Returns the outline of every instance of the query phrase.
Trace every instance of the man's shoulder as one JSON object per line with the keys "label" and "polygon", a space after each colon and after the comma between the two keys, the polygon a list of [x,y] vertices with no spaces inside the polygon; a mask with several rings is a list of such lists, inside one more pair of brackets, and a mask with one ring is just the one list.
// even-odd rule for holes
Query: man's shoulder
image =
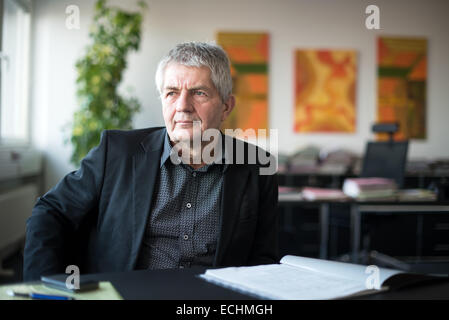
{"label": "man's shoulder", "polygon": [[148,137],[149,135],[162,134],[163,130],[165,130],[165,127],[151,127],[153,128],[148,128],[128,130],[119,130],[115,129],[111,130],[105,130],[105,133],[107,133],[109,139],[113,139],[118,141],[129,142],[135,141],[139,142]]}
{"label": "man's shoulder", "polygon": [[127,140],[137,140],[146,138],[148,135],[160,133],[164,130],[165,130],[165,127],[152,127],[148,128],[137,129],[127,130],[116,130],[118,129],[105,130],[110,138],[116,138],[120,139],[121,138]]}
{"label": "man's shoulder", "polygon": [[[269,152],[263,147],[255,144],[251,142],[227,135],[224,135],[226,143],[225,146],[225,151],[227,154],[227,160],[234,164],[242,164],[257,167],[255,168],[265,167],[269,167],[271,163],[275,162],[276,160],[275,156]],[[229,152],[229,147],[233,148],[231,152]]]}
{"label": "man's shoulder", "polygon": [[150,140],[162,141],[164,136],[165,127],[153,127],[149,128],[138,129],[128,130],[105,130],[103,134],[107,136],[109,146],[110,145],[116,146],[132,151],[139,147],[146,142]]}

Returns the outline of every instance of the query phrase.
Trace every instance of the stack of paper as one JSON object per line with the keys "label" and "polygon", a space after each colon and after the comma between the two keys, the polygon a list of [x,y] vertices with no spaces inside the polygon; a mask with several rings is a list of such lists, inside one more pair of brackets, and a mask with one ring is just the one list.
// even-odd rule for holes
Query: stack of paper
{"label": "stack of paper", "polygon": [[302,201],[303,199],[300,188],[296,188],[283,186],[279,186],[279,190],[278,188],[279,194],[279,201]]}
{"label": "stack of paper", "polygon": [[313,201],[318,200],[344,200],[349,198],[339,189],[314,188],[310,187],[307,187],[303,188],[302,193],[304,199]]}
{"label": "stack of paper", "polygon": [[436,193],[430,190],[422,189],[408,189],[404,190],[400,190],[398,193],[398,199],[401,201],[434,201],[438,198],[437,197]]}
{"label": "stack of paper", "polygon": [[319,161],[319,153],[320,151],[318,147],[314,146],[309,146],[292,155],[289,159],[289,172],[308,174],[317,172],[319,168],[318,159]]}
{"label": "stack of paper", "polygon": [[49,295],[62,295],[71,297],[77,300],[123,300],[122,296],[117,292],[113,285],[109,282],[100,282],[98,289],[90,291],[78,293],[73,293],[62,291],[48,287],[43,284],[37,282],[30,284],[20,284],[8,285],[0,286],[0,300],[26,300],[30,298],[13,297],[8,294],[8,290],[20,293],[29,293],[31,292],[44,294]]}
{"label": "stack of paper", "polygon": [[351,178],[345,180],[343,186],[343,192],[350,197],[355,198],[359,200],[384,199],[395,199],[397,187],[394,180],[383,178]]}

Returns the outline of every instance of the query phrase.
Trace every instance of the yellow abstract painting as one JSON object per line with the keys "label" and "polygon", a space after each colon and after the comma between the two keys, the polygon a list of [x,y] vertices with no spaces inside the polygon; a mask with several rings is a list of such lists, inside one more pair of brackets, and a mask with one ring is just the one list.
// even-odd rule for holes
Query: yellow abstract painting
{"label": "yellow abstract painting", "polygon": [[227,53],[231,63],[231,71],[233,82],[233,92],[236,98],[236,106],[222,126],[223,129],[254,129],[256,134],[258,129],[268,129],[268,72],[269,50],[269,35],[265,33],[220,32],[217,35],[217,43],[222,46]]}
{"label": "yellow abstract painting", "polygon": [[[399,130],[395,135],[395,140],[416,139],[426,139],[426,97],[427,63],[427,40],[420,38],[405,38],[379,37],[377,43],[378,77],[378,95],[377,118],[378,122],[399,122]],[[387,139],[387,135],[378,135],[379,140]]]}
{"label": "yellow abstract painting", "polygon": [[356,122],[356,111],[355,100],[357,69],[356,52],[345,50],[297,50],[295,54],[295,90],[294,113],[294,131],[299,133],[318,132],[334,132],[351,133],[355,132]]}

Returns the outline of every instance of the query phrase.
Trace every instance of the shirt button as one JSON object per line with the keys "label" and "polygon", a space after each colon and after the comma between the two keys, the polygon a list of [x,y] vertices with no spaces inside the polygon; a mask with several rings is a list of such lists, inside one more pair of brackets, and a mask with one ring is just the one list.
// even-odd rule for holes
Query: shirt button
{"label": "shirt button", "polygon": [[194,172],[192,173],[193,177],[196,177],[197,173],[196,175],[196,172]]}
{"label": "shirt button", "polygon": [[191,208],[191,203],[187,203],[186,206],[187,208]]}
{"label": "shirt button", "polygon": [[181,269],[185,267],[182,265],[180,265],[179,268],[181,268]]}
{"label": "shirt button", "polygon": [[183,238],[184,240],[188,240],[189,236],[188,238],[188,235],[184,235]]}

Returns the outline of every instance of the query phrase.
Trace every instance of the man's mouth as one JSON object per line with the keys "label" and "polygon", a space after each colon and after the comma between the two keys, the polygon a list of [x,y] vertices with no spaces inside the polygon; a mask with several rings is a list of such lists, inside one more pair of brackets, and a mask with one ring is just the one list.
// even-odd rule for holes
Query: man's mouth
{"label": "man's mouth", "polygon": [[193,121],[189,120],[181,120],[179,121],[175,121],[175,125],[177,126],[184,127],[191,127],[193,125]]}
{"label": "man's mouth", "polygon": [[201,122],[200,120],[175,120],[175,126],[188,127],[192,127],[194,124],[195,123],[200,126]]}

